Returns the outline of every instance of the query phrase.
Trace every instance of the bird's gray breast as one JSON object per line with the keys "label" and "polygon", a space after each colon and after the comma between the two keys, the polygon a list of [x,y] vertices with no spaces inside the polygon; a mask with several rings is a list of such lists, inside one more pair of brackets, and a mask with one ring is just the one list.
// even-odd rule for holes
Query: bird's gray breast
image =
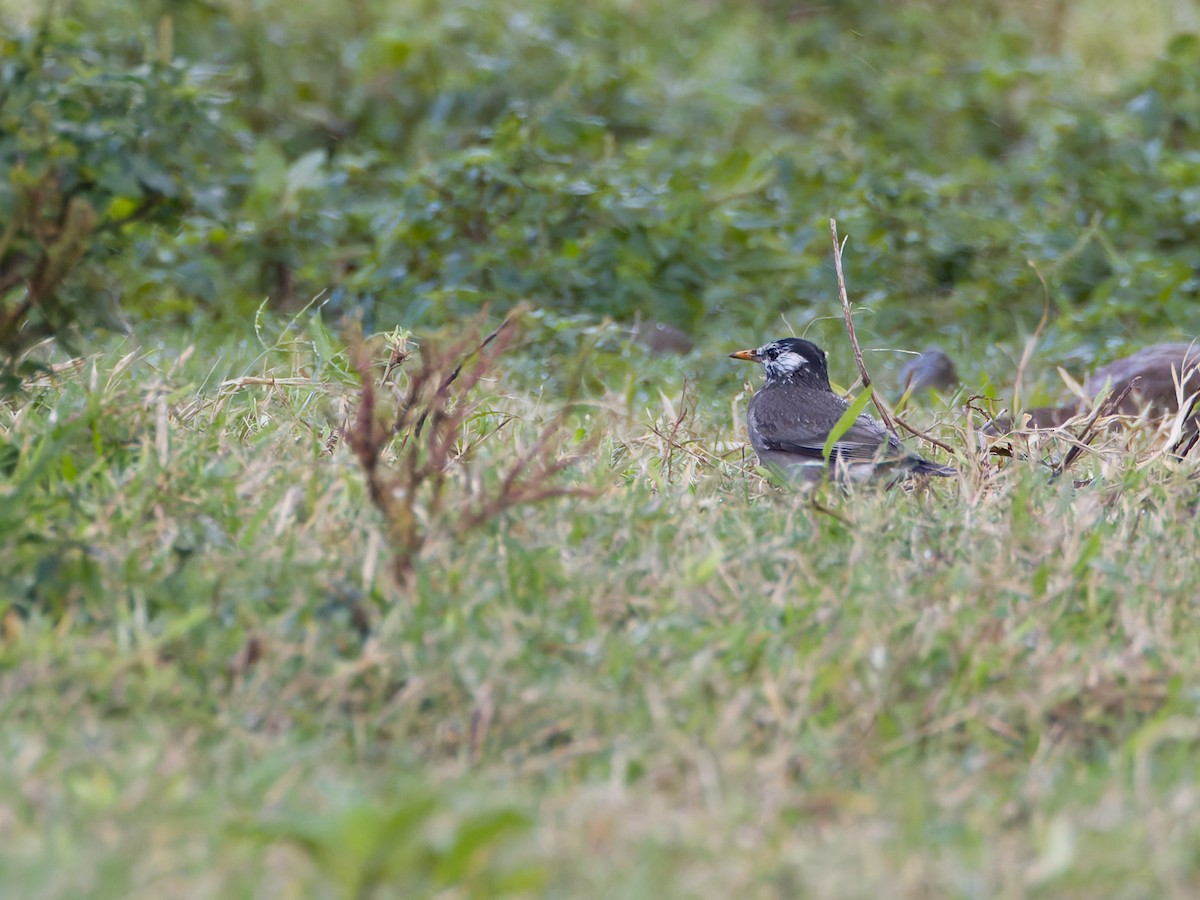
{"label": "bird's gray breast", "polygon": [[[753,397],[747,411],[747,423],[752,445],[759,455],[785,447],[821,450],[830,432],[849,407],[848,402],[830,391],[813,389],[797,385],[767,385]],[[843,452],[869,458],[885,443],[893,453],[901,451],[899,443],[880,423],[865,413],[858,417],[837,443]]]}
{"label": "bird's gray breast", "polygon": [[772,385],[763,388],[753,397],[748,409],[748,429],[755,449],[773,444],[785,443],[822,446],[832,427],[849,406],[846,402],[832,393],[790,385]]}

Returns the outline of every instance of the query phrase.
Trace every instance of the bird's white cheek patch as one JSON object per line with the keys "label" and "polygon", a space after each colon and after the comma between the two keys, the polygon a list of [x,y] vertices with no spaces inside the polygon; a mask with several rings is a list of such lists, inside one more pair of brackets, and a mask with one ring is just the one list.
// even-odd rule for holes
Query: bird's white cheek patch
{"label": "bird's white cheek patch", "polygon": [[808,365],[808,361],[799,354],[792,352],[783,352],[767,364],[768,369],[777,377],[786,377],[798,371]]}

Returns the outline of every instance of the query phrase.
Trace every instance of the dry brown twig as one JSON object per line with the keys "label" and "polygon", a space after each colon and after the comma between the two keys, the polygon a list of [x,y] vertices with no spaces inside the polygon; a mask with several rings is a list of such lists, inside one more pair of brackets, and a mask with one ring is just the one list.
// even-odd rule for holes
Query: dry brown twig
{"label": "dry brown twig", "polygon": [[872,398],[888,431],[896,432],[890,415],[881,402],[866,368],[857,338],[843,273],[842,258],[844,243],[839,237],[835,219],[830,218],[830,223],[836,275],[840,300],[847,331],[864,388],[871,391]]}
{"label": "dry brown twig", "polygon": [[874,387],[866,367],[856,335],[843,272],[842,259],[844,240],[839,238],[835,219],[830,218],[830,224],[839,297],[847,331],[864,388],[871,392],[872,399],[886,428],[895,435],[897,423],[911,434],[953,455],[955,451],[948,445],[911,425],[890,410]]}
{"label": "dry brown twig", "polygon": [[[575,407],[571,398],[541,427],[535,439],[506,466],[500,466],[499,484],[455,495],[452,502],[446,502],[456,466],[468,466],[471,453],[482,440],[497,434],[496,428],[467,448],[455,449],[478,406],[471,393],[494,370],[497,359],[512,343],[520,308],[480,342],[470,337],[441,348],[428,341],[419,354],[419,366],[410,372],[392,414],[382,410],[373,369],[366,346],[360,342],[352,351],[362,386],[354,422],[346,429],[346,439],[364,473],[371,501],[384,517],[393,554],[393,574],[400,585],[405,586],[421,551],[433,534],[456,537],[500,516],[512,508],[564,496],[591,496],[589,490],[561,485],[558,477],[578,460],[578,454],[560,455],[567,420]],[[406,361],[393,351],[386,367],[388,378]],[[385,458],[396,437],[400,439],[392,462]]]}
{"label": "dry brown twig", "polygon": [[[952,447],[929,434],[914,427],[893,411],[891,415],[894,421],[902,427],[909,433],[914,436],[924,440],[930,444],[938,447],[953,456],[955,452]],[[876,402],[878,406],[878,400]]]}

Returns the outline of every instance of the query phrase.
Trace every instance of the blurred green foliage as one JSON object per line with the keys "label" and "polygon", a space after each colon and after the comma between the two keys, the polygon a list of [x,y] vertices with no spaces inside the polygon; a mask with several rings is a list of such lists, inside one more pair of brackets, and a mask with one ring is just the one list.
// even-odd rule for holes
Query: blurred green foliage
{"label": "blurred green foliage", "polygon": [[[94,76],[119,83],[131,60],[169,55],[174,62],[140,75],[190,87],[192,102],[219,101],[200,166],[143,153],[149,178],[127,165],[107,202],[138,208],[147,195],[175,201],[181,217],[105,253],[108,272],[132,315],[243,318],[265,298],[284,307],[323,295],[331,308],[365,316],[369,327],[414,327],[451,322],[487,303],[498,310],[524,299],[564,315],[656,318],[688,330],[764,332],[832,311],[827,219],[835,216],[850,239],[847,273],[855,299],[874,310],[866,331],[898,343],[926,338],[933,328],[962,346],[964,332],[1007,343],[1037,322],[1044,301],[1038,271],[1046,277],[1063,326],[1056,339],[1073,348],[1139,332],[1188,333],[1200,278],[1200,185],[1195,148],[1200,119],[1200,47],[1193,35],[1177,36],[1155,61],[1105,93],[1089,88],[1074,57],[1045,36],[1056,27],[1029,16],[1035,5],[855,2],[811,10],[789,4],[494,2],[314,4],[259,0],[225,5],[157,1],[71,0],[58,6],[53,34],[85,36]],[[115,133],[187,146],[194,111],[173,110],[161,130],[134,116]],[[208,202],[181,203],[180,165]],[[82,106],[58,105],[53,120],[64,127],[84,115]]]}
{"label": "blurred green foliage", "polygon": [[377,895],[382,887],[402,887],[408,896],[428,896],[454,888],[469,896],[526,896],[540,887],[546,876],[535,866],[516,867],[497,852],[505,842],[529,830],[531,819],[512,808],[452,810],[458,815],[453,832],[437,841],[437,796],[426,789],[419,789],[390,805],[364,801],[329,814],[314,816],[312,811],[255,822],[236,829],[264,843],[287,842],[298,846],[336,890],[336,896],[350,900]]}
{"label": "blurred green foliage", "polygon": [[[78,21],[49,18],[37,32],[0,37],[0,253],[0,359],[5,388],[14,386],[13,364],[28,346],[47,335],[65,336],[72,325],[113,324],[116,308],[110,282],[122,255],[148,223],[175,224],[186,209],[201,215],[221,216],[221,203],[202,203],[192,189],[199,171],[218,148],[211,142],[211,96],[191,79],[185,66],[128,58],[101,40],[94,40]],[[201,142],[206,147],[203,158],[195,150]]]}

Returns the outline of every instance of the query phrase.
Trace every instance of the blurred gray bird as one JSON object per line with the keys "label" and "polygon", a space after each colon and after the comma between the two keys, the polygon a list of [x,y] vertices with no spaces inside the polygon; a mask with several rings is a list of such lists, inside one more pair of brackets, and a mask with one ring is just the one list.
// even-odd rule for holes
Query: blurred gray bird
{"label": "blurred gray bird", "polygon": [[[759,362],[764,366],[767,381],[748,403],[747,424],[751,443],[762,464],[813,479],[821,478],[825,471],[824,447],[828,437],[850,404],[833,392],[828,377],[825,351],[806,340],[785,337],[752,350],[743,350],[730,354],[731,358]],[[917,475],[949,477],[957,473],[954,468],[933,463],[907,451],[896,437],[866,413],[859,415],[846,432],[833,444],[828,463],[854,480],[862,480],[877,472],[905,478]]]}
{"label": "blurred gray bird", "polygon": [[948,355],[936,346],[929,346],[918,356],[907,363],[900,372],[901,391],[915,394],[925,389],[944,390],[953,390],[959,385],[960,380],[953,362]]}
{"label": "blurred gray bird", "polygon": [[1120,407],[1119,412],[1124,415],[1136,415],[1145,410],[1152,416],[1172,415],[1178,412],[1180,398],[1176,388],[1176,378],[1180,379],[1185,399],[1200,388],[1200,345],[1179,342],[1152,345],[1097,369],[1084,383],[1084,393],[1093,400],[1109,386],[1113,393],[1121,392],[1135,377],[1141,379]]}
{"label": "blurred gray bird", "polygon": [[[1152,345],[1100,367],[1085,380],[1082,388],[1088,402],[1079,400],[1057,407],[1037,407],[1028,410],[1031,429],[1042,429],[1058,427],[1077,415],[1085,412],[1107,388],[1110,396],[1118,395],[1136,378],[1138,382],[1115,411],[1119,415],[1134,416],[1144,413],[1155,419],[1174,415],[1179,411],[1180,397],[1175,385],[1178,377],[1184,401],[1200,389],[1200,344],[1176,342]],[[1012,422],[1006,417],[1001,417],[989,424],[988,431],[1002,433],[1012,430]],[[1197,415],[1192,414],[1190,428],[1196,428]]]}
{"label": "blurred gray bird", "polygon": [[690,352],[694,345],[692,338],[684,331],[676,327],[661,322],[647,321],[634,327],[632,335],[639,343],[655,355],[677,354],[682,355]]}

